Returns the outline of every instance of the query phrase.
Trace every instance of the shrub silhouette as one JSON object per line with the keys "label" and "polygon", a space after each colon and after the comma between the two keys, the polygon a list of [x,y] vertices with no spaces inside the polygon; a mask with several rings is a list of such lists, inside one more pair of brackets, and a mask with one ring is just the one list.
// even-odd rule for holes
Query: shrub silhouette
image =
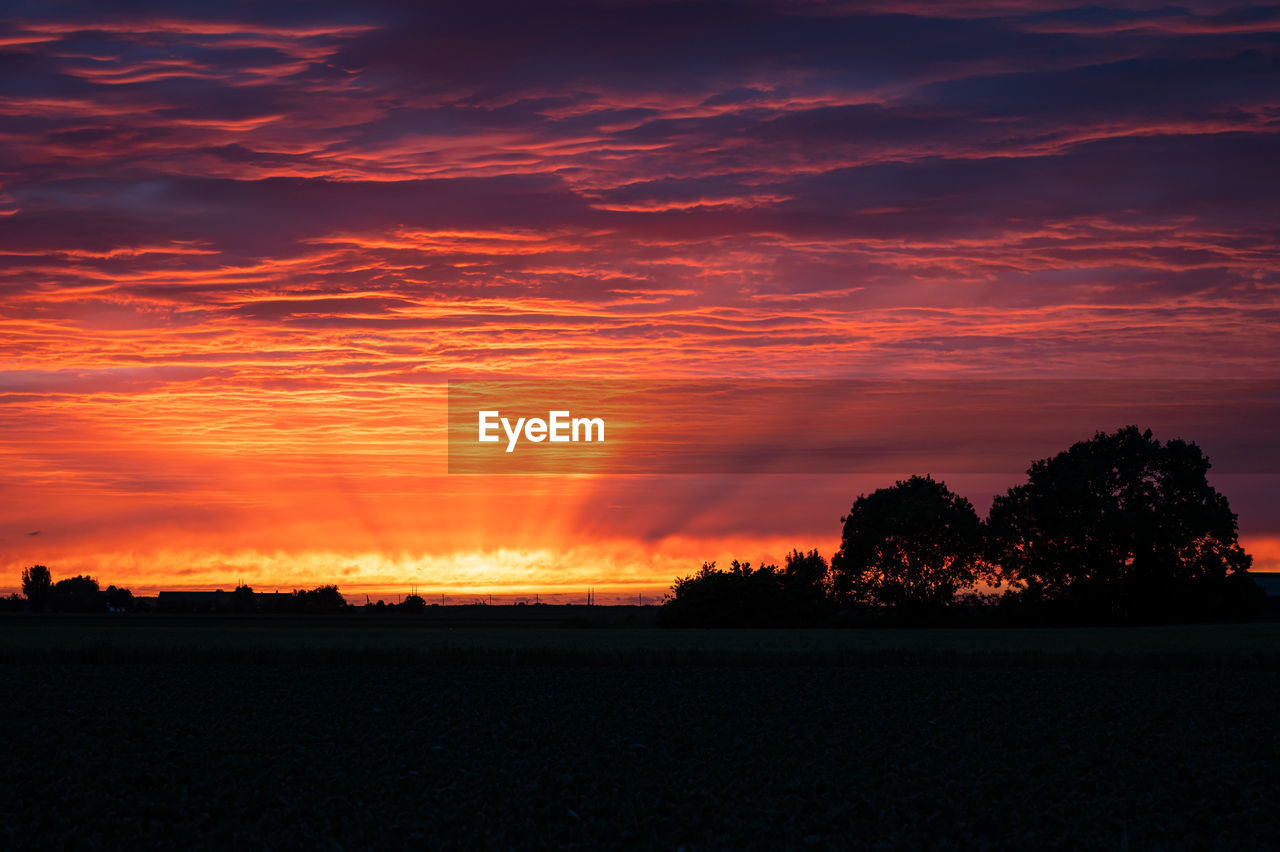
{"label": "shrub silhouette", "polygon": [[1209,461],[1195,444],[1174,439],[1164,444],[1132,425],[1110,434],[1099,433],[1052,458],[1033,462],[1026,482],[994,500],[989,519],[989,556],[1030,605],[1042,604],[1111,621],[1199,618],[1233,613],[1257,598],[1244,581],[1251,559],[1237,542],[1237,520],[1226,499],[1207,483]]}
{"label": "shrub silhouette", "polygon": [[972,587],[978,577],[982,550],[982,525],[970,502],[930,477],[915,476],[858,498],[845,518],[841,546],[832,561],[832,587],[840,603],[857,605],[880,604],[903,610],[933,610],[951,603],[959,591]]}
{"label": "shrub silhouette", "polygon": [[717,569],[714,562],[704,563],[696,575],[675,580],[671,595],[663,604],[658,613],[658,623],[665,626],[708,627],[770,627],[810,625],[819,623],[827,617],[829,606],[825,591],[828,569],[826,562],[815,550],[806,554],[796,550],[787,557],[785,569],[780,570],[774,565],[763,565],[753,569],[750,563],[734,560],[728,570]]}

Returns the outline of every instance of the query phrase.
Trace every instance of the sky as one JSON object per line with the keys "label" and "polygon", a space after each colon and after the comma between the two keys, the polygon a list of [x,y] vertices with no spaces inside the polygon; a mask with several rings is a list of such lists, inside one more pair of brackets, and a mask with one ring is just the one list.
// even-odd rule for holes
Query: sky
{"label": "sky", "polygon": [[[349,594],[542,595],[542,599],[653,597],[707,559],[781,560],[792,547],[836,550],[842,517],[858,494],[892,483],[893,472],[651,475],[448,475],[445,450],[447,381],[476,377],[571,380],[727,379],[1133,379],[1158,384],[1272,379],[1280,353],[1280,7],[1139,3],[1099,6],[1027,0],[945,3],[676,2],[508,3],[193,3],[9,3],[0,31],[0,589],[14,588],[32,562],[134,588],[300,588],[336,581]],[[1229,497],[1257,567],[1280,569],[1280,452],[1257,467],[1215,471],[1212,482]],[[968,467],[944,478],[982,512],[1032,458],[986,473]],[[1098,413],[1096,429],[1116,429],[1134,415],[1121,404]],[[1217,429],[1203,445],[1210,458],[1232,454],[1233,434]]]}

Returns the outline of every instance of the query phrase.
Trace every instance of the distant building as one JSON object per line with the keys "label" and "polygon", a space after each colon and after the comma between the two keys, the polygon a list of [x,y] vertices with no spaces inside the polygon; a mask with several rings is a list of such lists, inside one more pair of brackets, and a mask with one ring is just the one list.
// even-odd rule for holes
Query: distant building
{"label": "distant building", "polygon": [[158,591],[156,597],[158,606],[174,605],[196,607],[206,606],[212,608],[231,605],[232,593],[221,590],[214,591]]}
{"label": "distant building", "polygon": [[[225,611],[233,609],[234,593],[229,591],[217,590],[213,591],[159,591],[154,599],[156,611],[167,612],[206,612]],[[280,600],[290,598],[289,593],[273,592],[255,592],[253,596],[256,606],[271,608]]]}

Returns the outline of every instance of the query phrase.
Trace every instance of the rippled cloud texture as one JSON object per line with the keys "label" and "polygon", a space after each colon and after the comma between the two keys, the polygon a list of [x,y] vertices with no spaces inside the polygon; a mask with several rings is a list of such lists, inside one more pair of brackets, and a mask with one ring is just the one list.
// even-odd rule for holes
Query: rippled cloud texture
{"label": "rippled cloud texture", "polygon": [[[831,548],[852,497],[893,478],[463,478],[444,475],[444,384],[451,375],[705,376],[1271,377],[1280,361],[1277,237],[1280,227],[1280,10],[1203,4],[1090,7],[1014,1],[952,4],[681,3],[253,4],[204,3],[10,4],[0,43],[0,587],[32,560],[140,587],[340,583],[347,589],[408,586],[461,590],[658,589],[705,558],[780,556],[792,545]],[[1280,563],[1272,478],[1220,479],[1260,565]],[[955,479],[982,510],[1008,477]]]}

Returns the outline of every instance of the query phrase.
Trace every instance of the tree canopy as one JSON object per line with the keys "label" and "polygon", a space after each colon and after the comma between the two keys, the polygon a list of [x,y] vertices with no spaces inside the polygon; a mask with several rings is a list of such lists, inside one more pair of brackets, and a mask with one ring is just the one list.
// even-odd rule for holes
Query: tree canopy
{"label": "tree canopy", "polygon": [[56,610],[64,612],[99,612],[106,609],[107,603],[96,580],[88,575],[77,575],[57,581],[54,585],[53,594],[53,605]]}
{"label": "tree canopy", "polygon": [[927,476],[915,476],[858,498],[843,521],[842,545],[832,560],[833,589],[838,599],[845,604],[880,604],[909,609],[930,609],[948,605],[960,590],[972,587],[979,574],[983,527],[970,501],[951,492],[946,485]]}
{"label": "tree canopy", "polygon": [[1055,456],[1031,463],[1026,481],[996,498],[984,523],[969,501],[930,476],[914,476],[857,498],[843,522],[841,543],[828,571],[820,555],[793,552],[786,571],[734,561],[727,572],[705,563],[697,574],[677,580],[663,612],[664,624],[726,625],[812,623],[794,613],[822,611],[812,600],[799,609],[789,583],[844,609],[842,620],[907,615],[912,623],[935,622],[944,609],[1001,623],[1183,621],[1257,614],[1265,604],[1265,596],[1247,572],[1252,560],[1239,545],[1236,514],[1208,481],[1209,461],[1196,444],[1176,439],[1162,443],[1149,432],[1130,426],[1077,443]]}
{"label": "tree canopy", "polygon": [[1195,444],[1176,439],[1163,443],[1131,425],[1109,434],[1100,433],[1052,457],[1032,463],[1027,481],[995,499],[989,518],[989,556],[1000,568],[1002,577],[1033,599],[1065,602],[1121,620],[1158,612],[1186,614],[1230,594],[1229,576],[1246,571],[1252,561],[1237,542],[1237,520],[1226,499],[1208,483],[1209,461]]}
{"label": "tree canopy", "polygon": [[53,595],[53,584],[50,570],[45,565],[33,565],[22,572],[22,586],[23,592],[31,608],[38,611],[45,609],[52,605]]}

